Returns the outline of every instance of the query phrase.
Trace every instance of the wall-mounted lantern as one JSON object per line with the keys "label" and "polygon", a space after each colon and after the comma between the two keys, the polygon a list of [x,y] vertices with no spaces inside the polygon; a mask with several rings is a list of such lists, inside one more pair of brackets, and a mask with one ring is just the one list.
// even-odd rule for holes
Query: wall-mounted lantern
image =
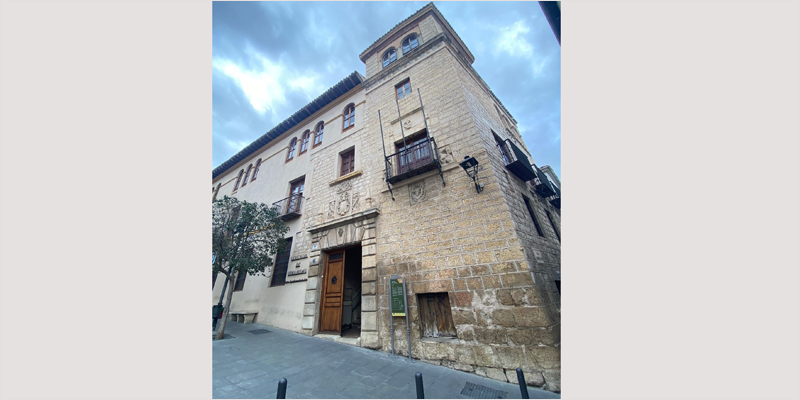
{"label": "wall-mounted lantern", "polygon": [[478,182],[477,178],[478,170],[478,161],[474,157],[470,156],[465,156],[464,160],[459,164],[465,171],[469,177],[473,179],[476,189],[477,193],[481,193],[483,189],[483,184]]}

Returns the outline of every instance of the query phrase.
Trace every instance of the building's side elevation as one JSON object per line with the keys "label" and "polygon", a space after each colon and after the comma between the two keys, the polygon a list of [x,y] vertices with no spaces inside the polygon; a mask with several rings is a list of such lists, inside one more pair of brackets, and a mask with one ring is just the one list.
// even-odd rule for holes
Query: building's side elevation
{"label": "building's side elevation", "polygon": [[[560,211],[551,200],[555,191],[546,176],[529,161],[530,156],[510,114],[470,65],[475,59],[439,11],[431,3],[390,30],[359,56],[366,65],[367,77],[350,75],[353,82],[320,101],[321,109],[314,110],[313,102],[277,131],[273,130],[214,172],[214,189],[221,183],[230,188],[216,194],[230,194],[241,174],[262,158],[258,180],[236,189],[237,198],[268,203],[286,198],[304,176],[302,209],[290,223],[292,243],[286,266],[278,262],[267,277],[247,277],[243,290],[234,294],[233,309],[258,310],[257,322],[314,335],[332,333],[353,338],[349,343],[390,352],[391,345],[390,325],[395,326],[394,346],[400,354],[409,354],[404,317],[390,317],[389,278],[400,274],[407,282],[412,357],[505,381],[516,382],[515,368],[522,367],[530,384],[560,391]],[[320,121],[325,121],[324,143],[286,163],[292,140]],[[467,156],[479,161],[478,188],[459,163]],[[350,114],[349,104],[355,105],[355,127],[342,130]],[[307,281],[279,285],[284,280],[297,277]],[[221,285],[217,281],[213,301],[217,302]]]}

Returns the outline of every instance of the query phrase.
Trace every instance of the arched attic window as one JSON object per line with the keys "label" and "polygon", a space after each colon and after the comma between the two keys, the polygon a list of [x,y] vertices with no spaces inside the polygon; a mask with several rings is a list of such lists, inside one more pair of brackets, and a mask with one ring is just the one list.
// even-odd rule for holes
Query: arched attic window
{"label": "arched attic window", "polygon": [[239,187],[242,177],[244,173],[244,169],[242,169],[238,175],[237,180],[237,181],[233,190],[234,191],[236,191]]}
{"label": "arched attic window", "polygon": [[402,42],[403,54],[405,54],[418,47],[419,43],[418,42],[418,38],[416,34],[411,34]]}
{"label": "arched attic window", "polygon": [[263,159],[258,159],[252,176],[251,181],[255,181],[257,177],[262,160]]}
{"label": "arched attic window", "polygon": [[319,122],[321,123],[318,123],[315,129],[315,134],[313,147],[315,147],[322,143],[324,130],[324,122]]}
{"label": "arched attic window", "polygon": [[395,49],[391,48],[384,54],[382,58],[383,66],[384,67],[388,66],[389,64],[397,59],[397,54]]}
{"label": "arched attic window", "polygon": [[301,154],[305,153],[308,149],[310,138],[310,130],[306,130],[302,135],[301,140],[301,145],[299,154]]}
{"label": "arched attic window", "polygon": [[345,109],[343,113],[343,130],[353,127],[355,120],[355,105],[350,103]]}
{"label": "arched attic window", "polygon": [[242,185],[242,187],[246,185],[248,181],[249,176],[253,166],[254,165],[250,164],[247,169]]}
{"label": "arched attic window", "polygon": [[286,160],[287,162],[293,159],[295,152],[297,144],[297,138],[293,138],[290,142]]}

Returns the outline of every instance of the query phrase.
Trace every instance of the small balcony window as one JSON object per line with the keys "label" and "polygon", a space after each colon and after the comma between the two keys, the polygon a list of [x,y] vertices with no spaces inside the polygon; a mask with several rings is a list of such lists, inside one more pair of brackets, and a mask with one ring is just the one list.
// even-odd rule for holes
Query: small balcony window
{"label": "small balcony window", "polygon": [[397,98],[398,100],[403,98],[407,95],[411,93],[410,80],[409,81],[408,79],[396,86],[396,90]]}
{"label": "small balcony window", "polygon": [[392,184],[416,175],[438,168],[440,165],[438,151],[435,140],[427,135],[427,132],[424,131],[419,134],[411,136],[406,138],[405,143],[401,142],[396,144],[396,153],[387,156],[386,161],[387,181]]}

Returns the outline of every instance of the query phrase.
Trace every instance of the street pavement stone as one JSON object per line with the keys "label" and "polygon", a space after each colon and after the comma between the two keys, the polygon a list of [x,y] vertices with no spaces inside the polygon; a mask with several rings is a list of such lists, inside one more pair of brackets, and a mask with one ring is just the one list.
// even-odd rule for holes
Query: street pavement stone
{"label": "street pavement stone", "polygon": [[[422,372],[425,397],[431,399],[440,398],[469,399],[460,393],[467,382],[506,392],[509,399],[521,399],[519,386],[452,369],[382,352],[330,341],[256,323],[246,324],[228,321],[225,333],[234,337],[212,342],[213,398],[267,399],[276,397],[279,379],[286,378],[288,382],[286,398],[329,399],[416,399],[415,372]],[[561,398],[558,394],[530,387],[528,391],[530,398]],[[267,328],[272,332],[256,335],[248,331]]]}

